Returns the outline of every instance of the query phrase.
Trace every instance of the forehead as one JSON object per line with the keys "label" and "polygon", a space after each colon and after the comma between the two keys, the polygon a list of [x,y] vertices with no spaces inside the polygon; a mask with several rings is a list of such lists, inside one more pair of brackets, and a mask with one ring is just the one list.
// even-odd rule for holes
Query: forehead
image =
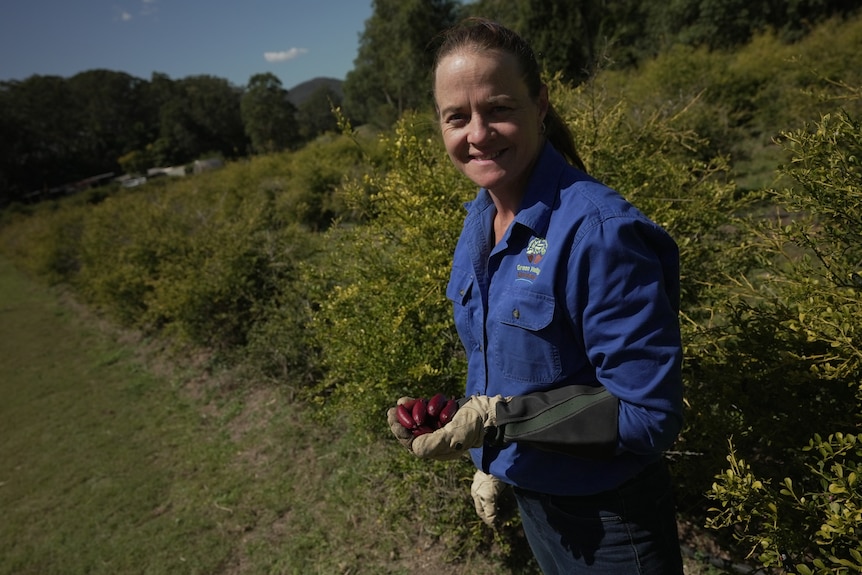
{"label": "forehead", "polygon": [[526,84],[523,80],[516,57],[504,51],[494,50],[480,52],[473,49],[461,49],[441,58],[436,68],[434,78],[434,92],[438,103],[444,99],[460,97],[469,92],[482,91],[509,95],[513,97],[523,96],[527,90]]}

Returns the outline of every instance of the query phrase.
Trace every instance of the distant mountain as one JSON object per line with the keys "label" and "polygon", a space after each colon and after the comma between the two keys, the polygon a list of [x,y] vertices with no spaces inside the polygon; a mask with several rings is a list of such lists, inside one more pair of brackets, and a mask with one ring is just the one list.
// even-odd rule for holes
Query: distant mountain
{"label": "distant mountain", "polygon": [[339,98],[343,98],[343,92],[342,87],[343,81],[335,78],[318,77],[301,83],[288,90],[288,98],[294,105],[298,107],[320,88],[326,86],[330,88]]}

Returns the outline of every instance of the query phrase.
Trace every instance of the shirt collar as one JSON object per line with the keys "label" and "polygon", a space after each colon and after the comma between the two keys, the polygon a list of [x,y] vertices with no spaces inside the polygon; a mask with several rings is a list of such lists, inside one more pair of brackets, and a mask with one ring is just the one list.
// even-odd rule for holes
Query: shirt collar
{"label": "shirt collar", "polygon": [[515,223],[528,227],[536,236],[544,237],[553,208],[559,202],[559,183],[561,175],[568,165],[563,157],[550,143],[546,142],[535,164],[519,211],[515,219]]}

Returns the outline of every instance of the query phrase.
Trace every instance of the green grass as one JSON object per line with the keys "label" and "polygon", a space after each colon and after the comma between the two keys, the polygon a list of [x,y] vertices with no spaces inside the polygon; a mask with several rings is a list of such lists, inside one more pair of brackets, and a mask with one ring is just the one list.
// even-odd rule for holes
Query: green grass
{"label": "green grass", "polygon": [[[224,542],[230,526],[211,508],[224,494],[200,490],[206,476],[216,477],[231,455],[230,447],[217,423],[204,421],[173,383],[156,378],[135,362],[133,350],[108,340],[104,335],[82,324],[72,311],[59,305],[52,293],[32,285],[2,262],[0,266],[0,326],[4,335],[0,347],[0,438],[0,474],[0,505],[5,519],[0,524],[0,569],[5,573],[214,572],[231,558]],[[176,545],[181,540],[194,541],[194,545]]]}

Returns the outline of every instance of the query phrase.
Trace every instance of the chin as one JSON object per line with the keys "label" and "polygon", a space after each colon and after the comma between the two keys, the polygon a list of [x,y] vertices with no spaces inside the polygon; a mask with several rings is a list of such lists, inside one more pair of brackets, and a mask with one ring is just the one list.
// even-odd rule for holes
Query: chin
{"label": "chin", "polygon": [[490,174],[485,170],[470,170],[468,166],[463,172],[473,183],[480,187],[492,189],[496,186],[499,186],[505,175],[504,173]]}

